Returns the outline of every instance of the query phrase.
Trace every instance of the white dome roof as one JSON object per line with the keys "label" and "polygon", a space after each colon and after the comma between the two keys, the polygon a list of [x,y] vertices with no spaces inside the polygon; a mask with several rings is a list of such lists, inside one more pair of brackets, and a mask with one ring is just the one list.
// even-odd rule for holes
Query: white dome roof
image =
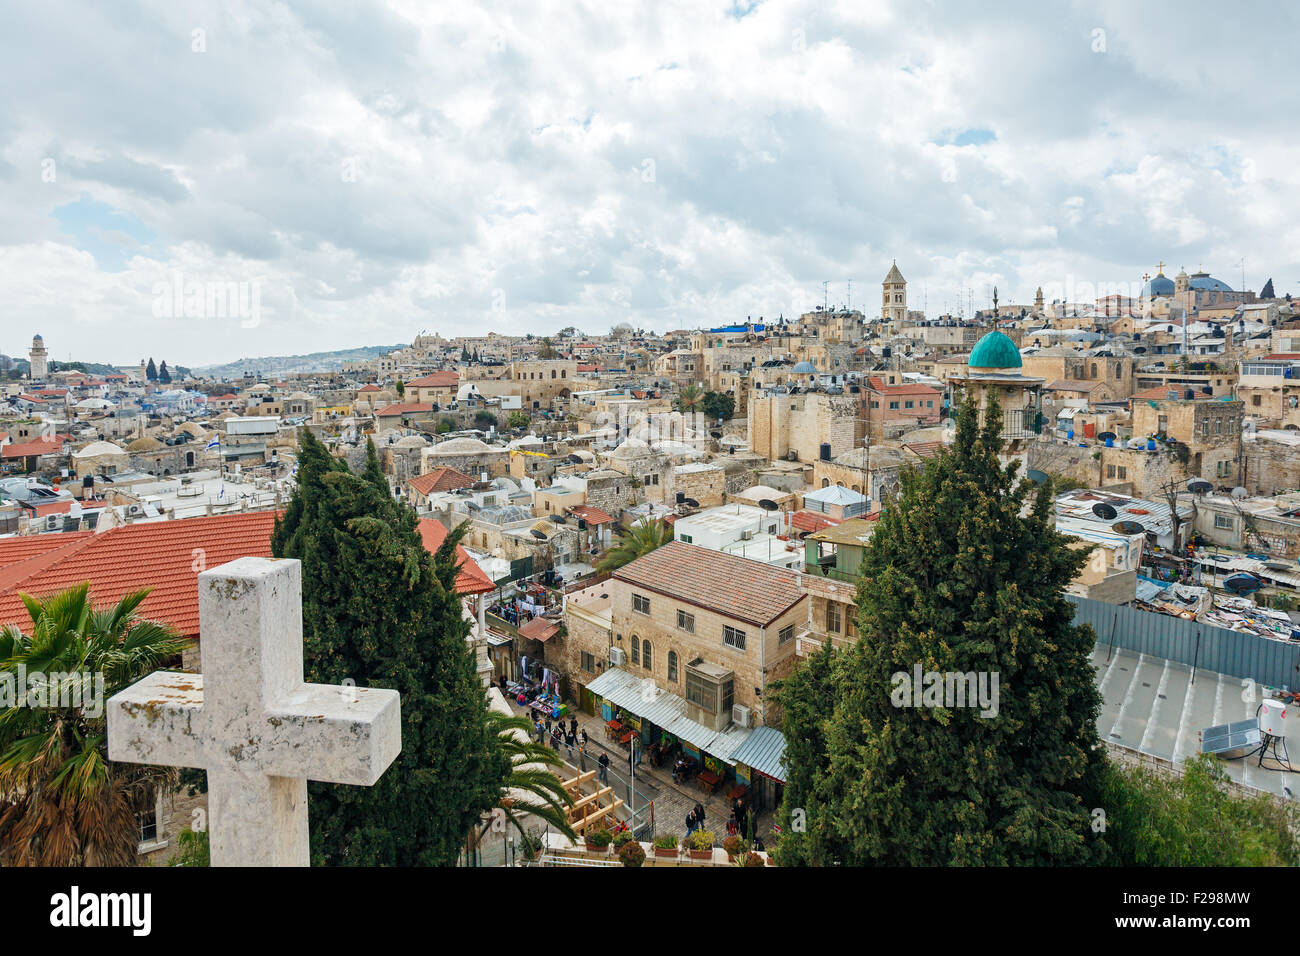
{"label": "white dome roof", "polygon": [[122,448],[111,442],[101,440],[93,442],[82,449],[73,454],[72,458],[80,458],[95,457],[105,455],[115,455],[126,456],[126,452]]}

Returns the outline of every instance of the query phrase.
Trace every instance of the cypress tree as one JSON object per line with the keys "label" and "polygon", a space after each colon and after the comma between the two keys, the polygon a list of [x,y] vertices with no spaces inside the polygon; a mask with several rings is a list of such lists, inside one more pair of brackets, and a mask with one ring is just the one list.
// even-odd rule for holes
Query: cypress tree
{"label": "cypress tree", "polygon": [[[1073,609],[1062,593],[1086,558],[1057,530],[1050,481],[1031,498],[1031,484],[1015,478],[1015,466],[999,464],[1001,412],[993,401],[983,423],[969,398],[958,413],[955,442],[919,470],[905,470],[897,499],[886,509],[865,552],[858,592],[859,639],[836,668],[833,716],[825,723],[826,757],[808,756],[819,775],[814,797],[828,819],[808,831],[818,851],[842,864],[927,865],[1079,864],[1093,862],[1105,852],[1100,837],[1091,831],[1091,813],[1106,764],[1095,733],[1100,697],[1089,655],[1096,639],[1091,629],[1073,625]],[[995,707],[961,706],[951,697],[907,699],[917,665],[926,674],[972,674],[998,679]]]}
{"label": "cypress tree", "polygon": [[146,368],[146,377],[148,381],[156,381],[158,377],[158,372],[153,359],[150,356]]}
{"label": "cypress tree", "polygon": [[164,360],[159,368],[157,375],[158,381],[163,384],[167,384],[171,383],[172,379],[165,360]]}
{"label": "cypress tree", "polygon": [[472,825],[499,801],[501,783],[510,768],[487,727],[485,697],[466,638],[469,632],[455,587],[459,533],[453,531],[435,556],[424,549],[413,512],[393,500],[372,442],[368,443],[366,467],[358,475],[306,431],[300,443],[297,490],[272,535],[272,554],[303,561],[304,661],[307,681],[335,684],[351,679],[358,686],[397,689],[401,694],[402,752],[373,788],[310,784],[312,860],[333,865],[452,865]]}
{"label": "cypress tree", "polygon": [[781,866],[805,866],[831,863],[834,858],[824,825],[828,817],[818,803],[817,784],[827,765],[826,725],[832,715],[839,655],[829,638],[789,678],[774,683],[776,700],[781,709],[781,728],[787,742],[785,760],[788,769],[782,801],[775,814],[782,835],[774,853]]}

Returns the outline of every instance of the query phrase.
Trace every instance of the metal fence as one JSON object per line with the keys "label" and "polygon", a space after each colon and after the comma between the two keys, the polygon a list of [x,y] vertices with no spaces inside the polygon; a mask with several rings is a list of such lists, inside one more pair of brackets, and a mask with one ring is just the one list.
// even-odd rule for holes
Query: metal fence
{"label": "metal fence", "polygon": [[1075,624],[1090,624],[1096,633],[1098,647],[1115,647],[1173,661],[1238,678],[1247,678],[1265,686],[1291,689],[1300,687],[1300,644],[1181,619],[1176,617],[1111,604],[1091,599],[1066,595],[1076,606]]}

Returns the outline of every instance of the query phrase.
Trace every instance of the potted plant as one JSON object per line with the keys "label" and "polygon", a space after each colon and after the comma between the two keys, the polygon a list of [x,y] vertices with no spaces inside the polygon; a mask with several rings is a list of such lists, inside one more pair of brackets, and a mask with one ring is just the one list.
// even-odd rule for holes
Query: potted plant
{"label": "potted plant", "polygon": [[688,853],[691,858],[697,860],[711,860],[713,855],[714,835],[712,831],[704,830],[697,830],[692,834],[690,846]]}
{"label": "potted plant", "polygon": [[629,841],[622,846],[618,853],[620,859],[625,867],[639,867],[643,865],[646,855],[639,842],[633,841]]}
{"label": "potted plant", "polygon": [[743,852],[746,847],[744,842],[739,835],[733,834],[724,839],[722,845],[727,852],[730,859],[734,860]]}
{"label": "potted plant", "polygon": [[603,828],[586,837],[586,844],[589,851],[599,854],[607,854],[608,850],[613,838],[608,829]]}
{"label": "potted plant", "polygon": [[668,833],[656,836],[653,842],[654,854],[657,857],[675,858],[678,854],[678,838],[676,834]]}
{"label": "potted plant", "polygon": [[763,857],[757,853],[751,851],[744,856],[743,867],[764,867],[766,864]]}
{"label": "potted plant", "polygon": [[634,840],[631,832],[627,830],[623,830],[612,838],[612,844],[615,852],[621,851],[622,847]]}

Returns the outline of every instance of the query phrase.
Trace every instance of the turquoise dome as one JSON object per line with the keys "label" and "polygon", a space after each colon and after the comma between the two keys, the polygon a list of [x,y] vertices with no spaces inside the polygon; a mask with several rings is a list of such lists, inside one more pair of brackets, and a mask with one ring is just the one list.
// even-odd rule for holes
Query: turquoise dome
{"label": "turquoise dome", "polygon": [[977,342],[968,360],[968,366],[973,369],[998,369],[1023,367],[1022,357],[1014,342],[1005,334],[996,330],[988,333]]}

